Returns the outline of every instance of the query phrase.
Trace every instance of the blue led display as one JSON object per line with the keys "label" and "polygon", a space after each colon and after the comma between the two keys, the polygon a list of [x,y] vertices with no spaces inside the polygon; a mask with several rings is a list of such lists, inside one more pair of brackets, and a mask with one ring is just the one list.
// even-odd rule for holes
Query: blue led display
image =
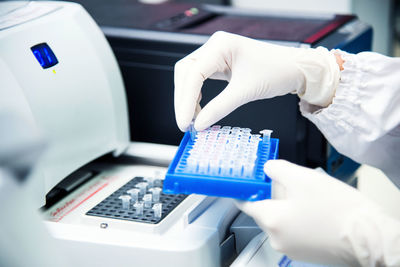
{"label": "blue led display", "polygon": [[31,47],[31,49],[35,57],[41,66],[45,69],[49,68],[57,64],[59,62],[58,61],[55,55],[51,49],[47,44],[48,43],[41,43]]}

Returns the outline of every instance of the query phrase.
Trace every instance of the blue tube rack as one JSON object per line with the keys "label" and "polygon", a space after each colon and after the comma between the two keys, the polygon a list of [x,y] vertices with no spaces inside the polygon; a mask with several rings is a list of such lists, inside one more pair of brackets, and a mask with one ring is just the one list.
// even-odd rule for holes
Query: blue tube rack
{"label": "blue tube rack", "polygon": [[232,174],[232,173],[221,175],[222,169],[218,175],[211,175],[197,172],[192,170],[189,172],[187,169],[187,160],[194,145],[190,132],[186,132],[180,144],[177,152],[169,167],[164,181],[163,190],[164,194],[198,194],[221,197],[233,198],[242,200],[253,201],[267,199],[271,198],[271,179],[263,172],[263,167],[267,160],[277,159],[278,153],[279,139],[269,137],[268,141],[259,140],[257,152],[257,158],[255,161],[254,169],[250,177],[239,177]]}

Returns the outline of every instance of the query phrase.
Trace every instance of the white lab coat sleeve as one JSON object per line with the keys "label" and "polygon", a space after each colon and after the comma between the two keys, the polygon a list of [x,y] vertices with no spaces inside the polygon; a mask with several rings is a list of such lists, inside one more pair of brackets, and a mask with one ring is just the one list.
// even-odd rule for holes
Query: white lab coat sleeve
{"label": "white lab coat sleeve", "polygon": [[340,54],[345,61],[343,65],[344,69],[341,73],[340,80],[331,104],[325,108],[313,105],[304,100],[300,100],[300,109],[303,115],[313,122],[336,149],[341,153],[360,163],[371,165],[380,169],[400,188],[400,58],[392,58],[371,52],[365,52],[357,54],[351,54],[338,50],[330,52]]}
{"label": "white lab coat sleeve", "polygon": [[[400,189],[400,58],[391,58],[371,52],[365,52],[354,55],[337,50],[331,52],[340,54],[344,60],[344,69],[341,73],[340,81],[330,105],[324,108],[310,104],[304,100],[300,100],[300,109],[303,115],[313,122],[336,149],[341,153],[360,163],[364,163],[380,168]],[[353,233],[350,242],[353,252],[362,266],[400,266],[400,223],[388,217],[384,214],[372,214],[366,211],[365,216],[355,216],[351,229],[346,229]]]}

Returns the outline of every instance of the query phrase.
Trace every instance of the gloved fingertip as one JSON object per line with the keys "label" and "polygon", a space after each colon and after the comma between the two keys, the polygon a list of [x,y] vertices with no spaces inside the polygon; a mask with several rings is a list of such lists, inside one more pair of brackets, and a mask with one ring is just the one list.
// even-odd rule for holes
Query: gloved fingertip
{"label": "gloved fingertip", "polygon": [[178,128],[183,132],[185,132],[189,130],[189,123],[185,123],[187,122],[181,120],[177,118],[177,120],[176,118]]}
{"label": "gloved fingertip", "polygon": [[264,165],[264,170],[266,173],[269,172],[277,170],[285,169],[286,168],[290,168],[293,166],[298,166],[288,161],[281,159],[275,159],[273,160],[268,160]]}
{"label": "gloved fingertip", "polygon": [[200,112],[197,117],[194,124],[194,129],[195,127],[196,131],[201,131],[211,126],[211,123],[207,120],[204,119],[204,115],[202,115],[202,112]]}
{"label": "gloved fingertip", "polygon": [[239,210],[240,209],[243,212],[250,216],[253,216],[253,210],[251,205],[252,204],[247,201],[239,201],[235,202],[235,204]]}
{"label": "gloved fingertip", "polygon": [[267,161],[264,165],[264,170],[265,174],[273,180],[278,181],[283,184],[286,184],[287,179],[288,179],[294,174],[292,173],[297,171],[297,169],[293,171],[293,166],[297,167],[297,165],[291,163],[285,160],[278,159],[276,160],[271,160]]}
{"label": "gloved fingertip", "polygon": [[180,131],[184,133],[188,131],[190,129],[187,127],[179,127],[179,126],[177,127],[181,130]]}
{"label": "gloved fingertip", "polygon": [[268,160],[264,165],[264,171],[267,175],[271,175],[270,174],[271,171],[272,173],[275,168],[279,168],[280,164],[280,160],[278,159],[271,159],[273,160]]}
{"label": "gloved fingertip", "polygon": [[244,212],[248,215],[253,217],[257,215],[264,204],[263,205],[263,201],[247,201],[237,200],[236,199],[235,204],[240,210]]}
{"label": "gloved fingertip", "polygon": [[188,115],[188,112],[184,112],[176,111],[176,116],[175,114],[177,124],[179,129],[183,132],[185,132],[189,130],[189,127],[191,122],[193,118],[193,116]]}

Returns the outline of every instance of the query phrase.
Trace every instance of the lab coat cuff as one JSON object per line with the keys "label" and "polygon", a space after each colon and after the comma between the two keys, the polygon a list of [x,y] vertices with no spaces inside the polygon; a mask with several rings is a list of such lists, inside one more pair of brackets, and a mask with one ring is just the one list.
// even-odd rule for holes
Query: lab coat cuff
{"label": "lab coat cuff", "polygon": [[305,86],[304,90],[298,92],[299,97],[303,100],[311,104],[323,107],[330,105],[335,94],[336,87],[338,86],[340,75],[340,71],[334,55],[324,47],[319,47],[315,49],[305,49],[303,53],[297,58],[296,62],[298,70],[302,73],[305,79]]}
{"label": "lab coat cuff", "polygon": [[312,122],[326,135],[328,140],[335,138],[344,134],[350,133],[357,128],[359,123],[356,118],[360,117],[355,113],[360,109],[359,107],[365,97],[364,95],[364,90],[359,89],[363,87],[362,83],[363,79],[363,73],[359,66],[360,64],[356,62],[355,55],[338,50],[332,50],[331,53],[336,53],[340,54],[344,61],[344,70],[340,72],[340,81],[335,91],[335,94],[330,105],[325,108],[317,105],[314,105],[302,98],[299,104],[301,113]]}

